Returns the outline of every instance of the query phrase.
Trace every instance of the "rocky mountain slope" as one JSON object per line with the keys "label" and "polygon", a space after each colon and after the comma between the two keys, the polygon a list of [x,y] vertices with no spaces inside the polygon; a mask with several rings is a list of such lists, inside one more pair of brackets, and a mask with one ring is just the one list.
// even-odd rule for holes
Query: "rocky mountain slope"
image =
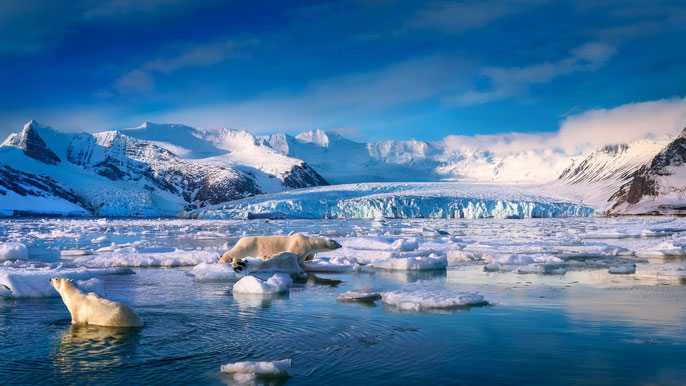
{"label": "rocky mountain slope", "polygon": [[[270,148],[254,144],[247,152],[251,157],[245,157],[246,146],[235,144],[236,138],[222,133],[195,138],[192,132],[173,131],[169,127],[144,125],[139,128],[125,131],[109,131],[92,134],[64,134],[31,121],[18,133],[10,135],[0,146],[0,170],[3,170],[5,192],[0,209],[4,214],[21,207],[21,213],[52,213],[50,206],[56,200],[62,200],[76,206],[71,208],[63,202],[64,210],[57,211],[64,214],[87,213],[109,216],[146,216],[173,215],[182,210],[188,210],[262,193],[327,184],[325,180],[304,162],[278,154]],[[28,190],[10,182],[20,175],[23,184],[35,187]],[[165,142],[158,136],[164,132],[175,142]],[[126,134],[133,132],[140,137],[156,137],[148,140]],[[214,147],[207,138],[215,139]],[[278,158],[280,162],[266,163]],[[188,135],[197,139],[193,143]]]}
{"label": "rocky mountain slope", "polygon": [[643,165],[633,173],[630,177],[610,199],[613,204],[610,213],[635,214],[677,214],[686,215],[686,127],[681,134],[675,138],[653,157],[650,162]]}

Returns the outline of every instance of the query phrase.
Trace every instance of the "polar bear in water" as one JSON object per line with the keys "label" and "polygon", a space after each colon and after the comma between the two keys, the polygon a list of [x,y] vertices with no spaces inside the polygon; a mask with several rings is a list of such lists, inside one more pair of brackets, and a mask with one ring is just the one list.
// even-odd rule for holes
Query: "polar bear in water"
{"label": "polar bear in water", "polygon": [[228,251],[220,258],[220,262],[228,263],[231,262],[235,271],[240,271],[247,266],[242,260],[247,257],[256,257],[265,260],[269,260],[280,255],[283,252],[290,252],[296,254],[298,264],[304,269],[304,262],[314,259],[315,253],[335,250],[342,247],[339,243],[331,239],[325,238],[309,237],[299,233],[289,236],[267,236],[245,237],[241,238],[232,249]]}
{"label": "polar bear in water", "polygon": [[143,326],[143,322],[139,316],[126,305],[105,299],[93,292],[86,294],[74,284],[73,280],[61,277],[57,277],[50,279],[51,285],[57,290],[71,315],[73,324],[86,324],[102,326],[119,327],[138,327]]}

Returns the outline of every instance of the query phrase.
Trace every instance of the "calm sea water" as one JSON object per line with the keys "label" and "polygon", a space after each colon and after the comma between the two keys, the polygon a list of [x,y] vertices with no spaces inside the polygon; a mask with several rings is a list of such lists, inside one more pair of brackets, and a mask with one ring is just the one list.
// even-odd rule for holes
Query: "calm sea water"
{"label": "calm sea water", "polygon": [[[444,271],[412,273],[388,272],[318,275],[343,281],[339,285],[295,284],[287,296],[233,296],[230,283],[198,283],[185,273],[191,268],[135,268],[135,275],[103,277],[108,298],[130,305],[146,322],[141,329],[119,329],[70,325],[70,316],[60,298],[0,299],[0,384],[232,384],[233,378],[219,372],[220,365],[240,361],[271,361],[289,358],[293,361],[293,377],[258,380],[258,384],[480,384],[517,384],[682,385],[686,379],[686,286],[682,280],[663,282],[642,276],[609,276],[605,270],[569,272],[565,275],[524,275],[511,272],[485,272],[479,264],[459,264]],[[477,291],[492,303],[488,306],[428,313],[399,313],[380,304],[337,303],[338,293],[353,289],[392,290],[409,283],[419,283],[462,291]],[[172,237],[166,244],[187,243]],[[5,223],[5,235],[15,225]],[[337,223],[330,221],[325,226],[333,230]],[[303,227],[303,223],[291,222],[293,228]],[[177,228],[189,225],[175,222]]]}

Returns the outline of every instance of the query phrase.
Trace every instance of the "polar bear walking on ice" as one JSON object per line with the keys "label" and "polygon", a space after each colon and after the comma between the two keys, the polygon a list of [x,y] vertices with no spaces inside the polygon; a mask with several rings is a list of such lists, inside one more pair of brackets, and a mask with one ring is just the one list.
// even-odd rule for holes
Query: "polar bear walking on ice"
{"label": "polar bear walking on ice", "polygon": [[71,315],[73,324],[85,324],[114,327],[138,327],[143,326],[143,322],[139,316],[127,306],[120,303],[108,300],[101,297],[93,292],[86,294],[74,284],[73,280],[61,277],[58,277],[50,279],[51,285],[57,290]]}
{"label": "polar bear walking on ice", "polygon": [[285,252],[290,252],[296,255],[298,264],[304,269],[304,262],[313,259],[316,253],[330,251],[341,248],[340,243],[328,238],[309,237],[299,233],[288,236],[266,236],[244,237],[239,240],[233,248],[228,251],[220,258],[219,262],[231,263],[235,271],[240,271],[247,266],[242,260],[247,257],[256,257],[266,261],[274,258]]}

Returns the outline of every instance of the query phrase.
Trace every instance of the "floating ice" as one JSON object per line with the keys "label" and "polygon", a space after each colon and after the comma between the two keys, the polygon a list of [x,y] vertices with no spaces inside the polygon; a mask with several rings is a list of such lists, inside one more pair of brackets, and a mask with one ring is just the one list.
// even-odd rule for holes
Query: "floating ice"
{"label": "floating ice", "polygon": [[145,267],[160,266],[167,267],[196,265],[203,262],[214,262],[218,261],[220,256],[217,251],[195,250],[188,251],[183,249],[163,247],[153,248],[142,248],[128,247],[109,252],[99,253],[95,255],[83,256],[74,258],[73,263],[89,267]]}
{"label": "floating ice", "polygon": [[419,255],[393,258],[382,260],[378,260],[373,263],[373,267],[388,270],[432,270],[445,269],[448,263],[446,254],[431,253],[427,255]]}
{"label": "floating ice", "polygon": [[188,271],[188,275],[193,276],[195,281],[202,282],[222,282],[226,281],[230,282],[234,282],[240,279],[232,268],[231,264],[216,262],[210,263],[204,262],[197,265]]}
{"label": "floating ice", "polygon": [[60,252],[60,256],[63,257],[68,258],[80,256],[85,256],[94,254],[93,250],[89,249],[66,249],[61,251]]}
{"label": "floating ice", "polygon": [[266,281],[254,276],[246,276],[239,280],[233,287],[233,294],[275,294],[285,292],[287,292],[293,281],[289,275],[280,273],[276,273],[268,279]]}
{"label": "floating ice", "polygon": [[482,305],[487,304],[483,296],[477,293],[467,292],[455,292],[443,289],[424,286],[406,286],[399,290],[382,293],[382,300],[384,304],[394,307],[402,311],[411,311],[416,312],[430,309],[451,308],[468,306],[473,305]]}
{"label": "floating ice", "polygon": [[263,259],[251,257],[244,258],[243,260],[246,264],[245,272],[241,272],[242,274],[259,272],[264,273],[270,272],[279,273],[285,273],[297,278],[302,277],[306,277],[306,273],[302,269],[298,263],[296,254],[289,252],[283,252],[268,259]]}
{"label": "floating ice", "polygon": [[339,294],[336,300],[342,302],[358,301],[365,302],[372,302],[381,299],[381,294],[378,292],[356,291],[348,291],[343,293]]}
{"label": "floating ice", "polygon": [[254,384],[258,377],[266,378],[281,377],[290,377],[291,359],[285,359],[283,360],[268,362],[252,362],[248,361],[244,362],[229,363],[220,367],[220,372],[233,374],[234,382],[241,384]]}
{"label": "floating ice", "polygon": [[[133,274],[132,270],[124,268],[107,268],[97,269],[75,268],[66,268],[59,266],[57,267],[29,268],[0,267],[0,286],[3,286],[10,291],[8,296],[17,297],[42,297],[57,296],[58,294],[50,284],[49,279],[56,277],[63,277],[75,280],[85,281],[92,278],[106,275],[117,274]],[[95,286],[98,284],[85,282],[85,286]]]}
{"label": "floating ice", "polygon": [[636,272],[636,265],[634,264],[629,264],[631,265],[611,266],[607,271],[611,274],[632,274]]}
{"label": "floating ice", "polygon": [[0,261],[9,260],[28,260],[29,256],[28,254],[28,250],[25,244],[16,242],[7,242],[3,243],[0,243]]}
{"label": "floating ice", "polygon": [[681,242],[665,241],[653,246],[642,247],[636,250],[636,255],[640,257],[659,257],[682,256],[686,256],[686,241],[682,246]]}
{"label": "floating ice", "polygon": [[323,259],[317,259],[310,261],[305,261],[305,268],[307,272],[332,273],[349,272],[359,270],[359,266],[355,259],[337,258],[332,258],[327,260]]}

